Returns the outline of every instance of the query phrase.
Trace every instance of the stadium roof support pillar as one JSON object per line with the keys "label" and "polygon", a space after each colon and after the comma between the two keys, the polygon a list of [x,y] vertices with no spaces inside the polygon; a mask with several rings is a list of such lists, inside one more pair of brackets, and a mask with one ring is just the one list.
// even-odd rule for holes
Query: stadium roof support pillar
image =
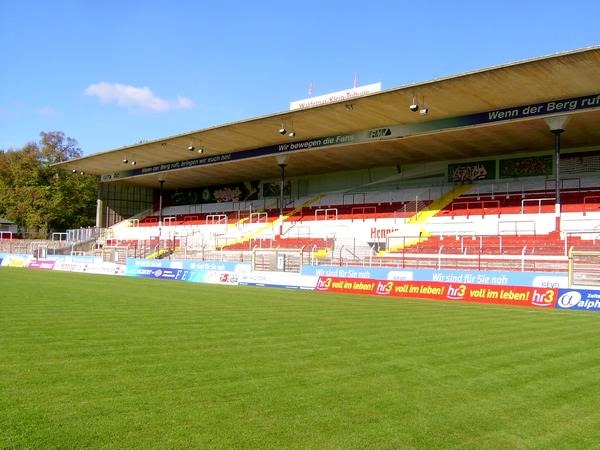
{"label": "stadium roof support pillar", "polygon": [[102,218],[103,205],[103,201],[98,197],[97,199],[96,212],[96,227],[99,229],[103,227]]}
{"label": "stadium roof support pillar", "polygon": [[159,215],[158,219],[159,233],[159,238],[160,236],[160,231],[162,227],[163,215],[163,189],[165,180],[163,175],[162,177],[162,174],[159,178]]}
{"label": "stadium roof support pillar", "polygon": [[550,130],[555,135],[555,223],[556,223],[555,227],[556,231],[561,231],[561,212],[560,189],[560,163],[561,135],[565,130],[566,123],[569,117],[564,115],[562,116],[555,116],[547,118],[545,120]]}
{"label": "stadium roof support pillar", "polygon": [[285,170],[287,158],[287,155],[278,155],[276,158],[278,165],[280,169],[280,178],[279,214],[279,235],[281,235],[283,231],[284,204],[284,197],[285,175]]}

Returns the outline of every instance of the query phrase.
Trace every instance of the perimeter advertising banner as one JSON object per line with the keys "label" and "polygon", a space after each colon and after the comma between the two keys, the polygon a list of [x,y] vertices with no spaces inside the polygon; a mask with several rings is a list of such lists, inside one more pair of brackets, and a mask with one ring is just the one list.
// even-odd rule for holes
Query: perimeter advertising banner
{"label": "perimeter advertising banner", "polygon": [[544,288],[568,288],[568,274],[561,272],[552,273],[546,272],[512,272],[464,270],[433,269],[391,268],[378,267],[302,266],[302,275],[311,275],[327,277],[358,278],[401,281],[427,281],[464,284],[472,284],[539,287]]}
{"label": "perimeter advertising banner", "polygon": [[556,288],[543,289],[521,286],[508,286],[456,283],[380,280],[333,277],[326,277],[320,276],[317,282],[316,290],[320,291],[372,295],[398,297],[407,297],[437,300],[447,300],[494,304],[548,308],[554,308],[558,292]]}
{"label": "perimeter advertising banner", "polygon": [[33,259],[28,262],[27,267],[31,269],[42,269],[53,270],[56,263],[56,261],[54,260],[49,260]]}
{"label": "perimeter advertising banner", "polygon": [[594,290],[568,289],[559,289],[559,295],[556,307],[560,309],[582,310],[589,311],[600,311],[600,291]]}
{"label": "perimeter advertising banner", "polygon": [[184,281],[201,283],[222,284],[238,284],[238,278],[239,274],[234,270],[229,271],[225,270],[208,270],[198,269],[176,268],[163,267],[143,266],[127,266],[127,275],[142,278],[154,278],[179,281]]}

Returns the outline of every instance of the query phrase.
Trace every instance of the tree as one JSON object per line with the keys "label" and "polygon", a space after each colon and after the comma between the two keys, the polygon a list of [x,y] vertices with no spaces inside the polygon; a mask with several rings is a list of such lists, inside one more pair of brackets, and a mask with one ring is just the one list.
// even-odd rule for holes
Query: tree
{"label": "tree", "polygon": [[0,151],[0,215],[15,222],[21,230],[35,231],[42,237],[53,231],[64,231],[68,229],[94,225],[96,200],[98,181],[94,176],[67,173],[57,168],[53,164],[82,156],[82,152],[74,139],[67,137],[61,132],[41,132],[39,142],[30,142],[21,149],[15,150]]}

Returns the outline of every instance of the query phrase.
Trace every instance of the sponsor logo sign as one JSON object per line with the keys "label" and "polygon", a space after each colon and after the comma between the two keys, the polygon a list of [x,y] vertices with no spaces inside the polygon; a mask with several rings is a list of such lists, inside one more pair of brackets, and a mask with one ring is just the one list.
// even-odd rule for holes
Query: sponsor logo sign
{"label": "sponsor logo sign", "polygon": [[359,278],[351,278],[319,276],[315,289],[320,291],[400,297],[422,298],[427,299],[460,301],[546,308],[553,308],[556,302],[557,294],[557,289],[553,288],[544,289],[521,286],[509,286],[453,283],[401,280],[379,280]]}
{"label": "sponsor logo sign", "polygon": [[542,156],[536,156],[524,158],[516,158],[500,160],[499,164],[500,170],[500,178],[512,178],[532,176],[551,175],[553,171],[553,159],[551,155],[546,155]]}
{"label": "sponsor logo sign", "polygon": [[192,271],[184,269],[158,268],[156,267],[127,267],[127,275],[145,278],[153,278],[177,280],[184,281],[189,280]]}
{"label": "sponsor logo sign", "polygon": [[488,160],[486,161],[482,161],[466,163],[454,164],[448,165],[448,180],[456,182],[471,182],[475,180],[492,179],[496,179],[496,162],[493,160]]}
{"label": "sponsor logo sign", "polygon": [[600,291],[571,289],[559,289],[558,295],[559,294],[556,306],[559,309],[586,310],[587,311],[600,311]]}
{"label": "sponsor logo sign", "polygon": [[354,98],[382,91],[381,90],[381,82],[370,84],[369,85],[359,86],[353,88],[322,95],[318,96],[290,102],[290,110],[303,109],[332,103],[352,100]]}
{"label": "sponsor logo sign", "polygon": [[33,269],[44,269],[53,270],[56,263],[56,261],[52,260],[44,260],[34,259],[36,260],[30,260],[27,266],[28,268]]}
{"label": "sponsor logo sign", "polygon": [[237,284],[238,282],[237,274],[233,273],[234,274],[230,273],[224,272],[219,275],[219,281],[220,283],[231,284]]}

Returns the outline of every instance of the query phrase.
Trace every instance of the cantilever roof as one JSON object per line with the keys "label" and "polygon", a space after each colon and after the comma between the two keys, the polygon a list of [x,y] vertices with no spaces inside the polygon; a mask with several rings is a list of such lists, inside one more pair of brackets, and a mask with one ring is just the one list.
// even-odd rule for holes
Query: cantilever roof
{"label": "cantilever roof", "polygon": [[[565,113],[571,116],[562,139],[563,148],[600,146],[600,46],[547,56],[392,89],[342,102],[300,110],[282,112],[121,148],[61,163],[62,168],[104,176],[104,181],[115,181],[156,188],[160,175],[167,176],[169,189],[221,184],[246,180],[277,178],[279,174],[276,155],[288,149],[286,176],[295,176],[359,168],[396,165],[423,161],[452,160],[551,149],[555,143],[544,119],[549,114]],[[429,112],[425,116],[408,110],[414,95],[426,100]],[[282,122],[293,125],[296,136],[291,138],[278,132]],[[122,164],[125,157],[136,161],[135,172]],[[201,156],[188,150],[189,143],[205,149]],[[529,105],[537,105],[539,111],[525,110]],[[339,139],[334,145],[322,138]],[[555,102],[567,98],[571,103]],[[188,160],[189,164],[170,164]]]}

